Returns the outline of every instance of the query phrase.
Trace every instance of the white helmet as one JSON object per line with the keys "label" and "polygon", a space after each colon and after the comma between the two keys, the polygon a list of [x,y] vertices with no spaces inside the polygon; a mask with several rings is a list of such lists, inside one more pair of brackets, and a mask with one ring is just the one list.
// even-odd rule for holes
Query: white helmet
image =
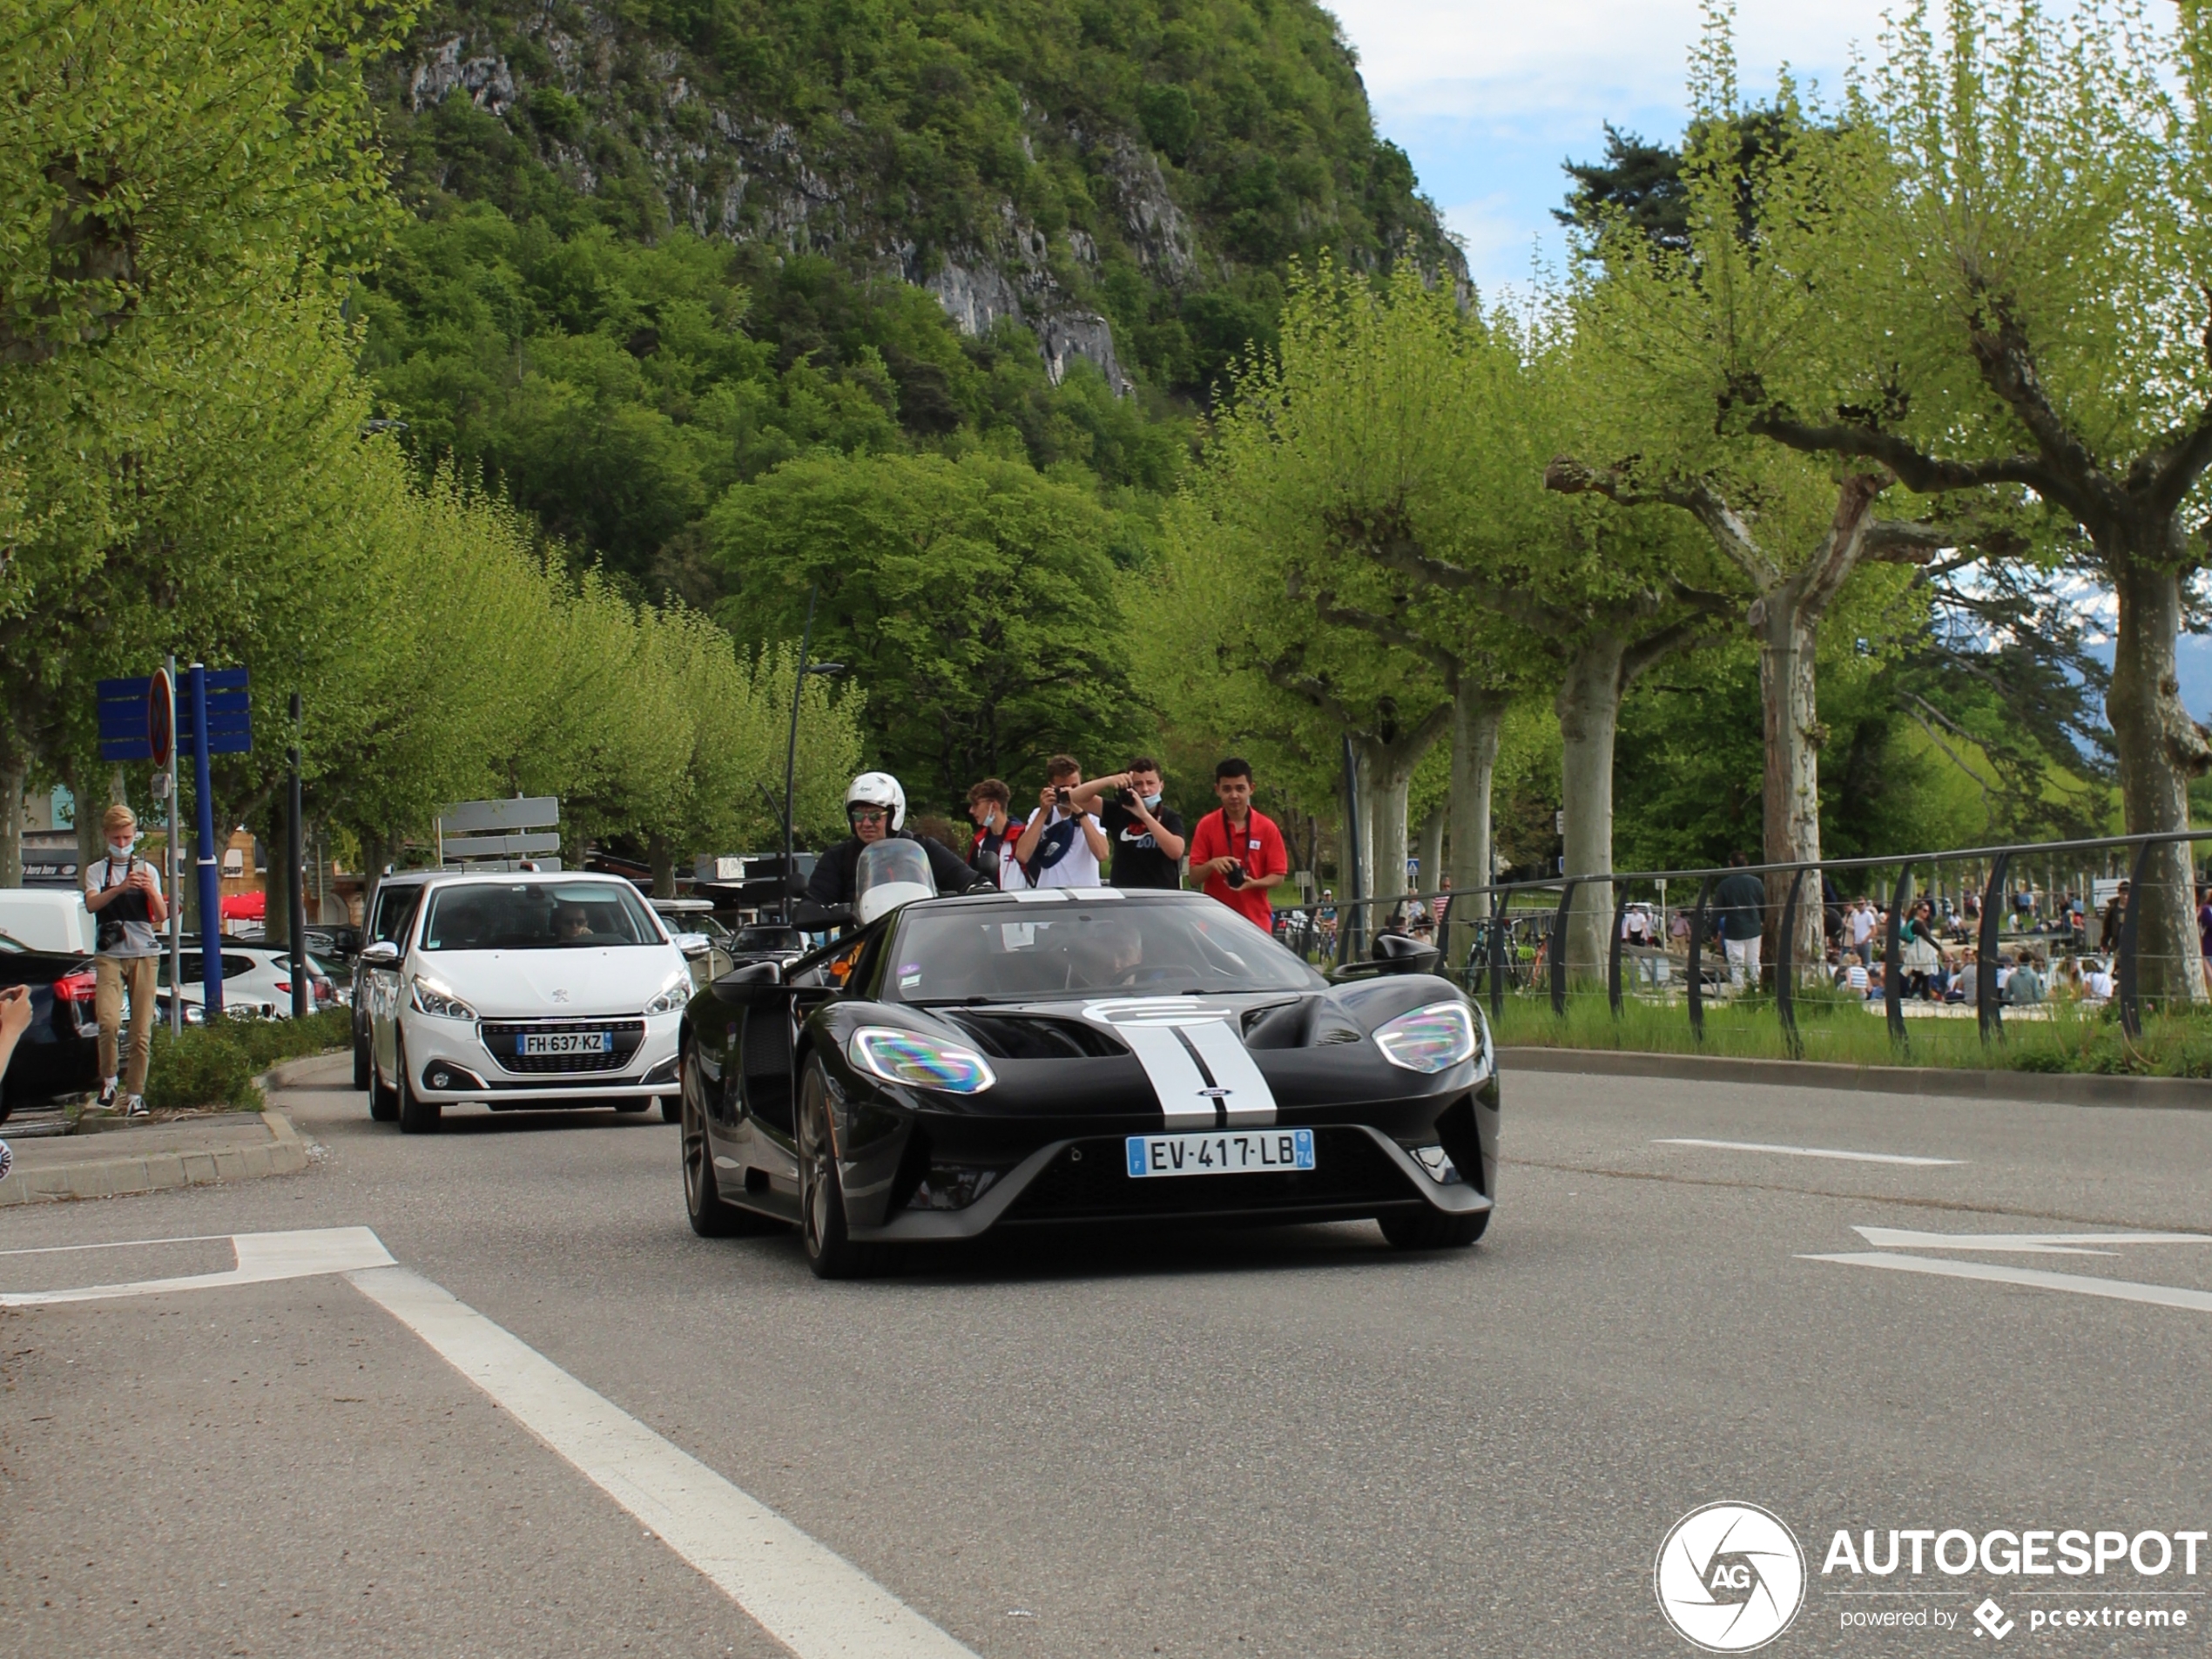
{"label": "white helmet", "polygon": [[907,800],[903,790],[896,779],[887,772],[869,771],[855,778],[846,792],[845,802],[848,813],[853,806],[862,804],[887,807],[890,812],[890,830],[895,832],[902,828]]}

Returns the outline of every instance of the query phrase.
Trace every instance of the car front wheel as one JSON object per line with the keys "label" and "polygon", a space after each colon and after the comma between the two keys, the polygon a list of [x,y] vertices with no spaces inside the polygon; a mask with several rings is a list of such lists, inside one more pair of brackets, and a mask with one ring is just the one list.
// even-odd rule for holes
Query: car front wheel
{"label": "car front wheel", "polygon": [[401,1036],[395,1032],[395,1071],[397,1075],[398,1115],[401,1130],[404,1134],[422,1134],[435,1132],[440,1125],[442,1109],[440,1103],[422,1101],[416,1092],[408,1071]]}
{"label": "car front wheel", "polygon": [[395,1088],[388,1088],[375,1069],[372,1054],[369,1063],[368,1088],[369,1113],[373,1122],[389,1123],[397,1121],[400,1116],[399,1090]]}
{"label": "car front wheel", "polygon": [[356,1025],[354,1043],[354,1086],[355,1089],[373,1092],[375,1087],[372,1058],[367,1035]]}
{"label": "car front wheel", "polygon": [[800,1081],[799,1121],[801,1229],[809,1264],[818,1278],[836,1278],[862,1276],[880,1269],[880,1252],[851,1241],[830,1123],[826,1081],[819,1059],[810,1057]]}
{"label": "car front wheel", "polygon": [[686,1097],[681,1104],[681,1163],[687,1217],[694,1233],[703,1238],[726,1238],[779,1230],[770,1219],[721,1200],[704,1119]]}

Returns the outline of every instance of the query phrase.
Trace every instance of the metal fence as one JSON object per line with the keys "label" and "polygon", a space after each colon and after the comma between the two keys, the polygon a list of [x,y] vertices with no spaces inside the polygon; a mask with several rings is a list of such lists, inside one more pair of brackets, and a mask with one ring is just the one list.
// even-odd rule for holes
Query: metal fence
{"label": "metal fence", "polygon": [[[1909,978],[1905,919],[1925,895],[1915,890],[1916,872],[1928,870],[1949,911],[1943,874],[1957,872],[1951,890],[1973,897],[1963,907],[1973,922],[1973,1015],[1984,1042],[2001,1035],[2006,1001],[2000,990],[2000,959],[2007,941],[2022,948],[2069,946],[2079,961],[2090,954],[2114,982],[2110,999],[2129,1038],[2141,1036],[2142,920],[2149,894],[2176,874],[2157,870],[2156,851],[2212,838],[2212,830],[1995,846],[1815,861],[1568,876],[1364,900],[1328,900],[1277,910],[1277,933],[1306,957],[1346,968],[1365,957],[1375,936],[1418,908],[1426,913],[1445,971],[1487,1000],[1494,1020],[1510,991],[1534,995],[1546,978],[1552,1012],[1565,1015],[1570,988],[1569,935],[1578,893],[1611,887],[1614,912],[1606,938],[1603,978],[1608,1005],[1617,1017],[1624,1001],[1624,947],[1636,980],[1658,988],[1668,937],[1687,933],[1683,995],[1689,1028],[1702,1036],[1709,1000],[1707,947],[1716,884],[1732,874],[1786,879],[1776,927],[1767,925],[1773,905],[1762,905],[1762,935],[1772,939],[1771,992],[1777,1019],[1793,1053],[1801,1048],[1796,1019],[1801,975],[1815,965],[1795,960],[1809,875],[1818,875],[1811,902],[1825,909],[1825,883],[1838,875],[1895,873],[1881,938],[1881,995],[1892,1039],[1905,1040]],[[2072,877],[2082,909],[2034,931],[2005,934],[2002,924],[2015,892],[2007,885],[2016,869]],[[2092,954],[2086,935],[2099,920],[2090,859],[2104,864],[2107,882],[2125,882],[2116,939]],[[1662,934],[1657,954],[1626,945],[1629,919],[1638,887],[1657,892]],[[1670,884],[1686,892],[1695,884],[1695,901],[1669,912],[1664,896]],[[2168,984],[2189,983],[2181,975],[2205,972],[2193,948]],[[2186,879],[2192,908],[2197,897],[2193,858]],[[1962,945],[1965,929],[1952,922],[1948,931]]]}

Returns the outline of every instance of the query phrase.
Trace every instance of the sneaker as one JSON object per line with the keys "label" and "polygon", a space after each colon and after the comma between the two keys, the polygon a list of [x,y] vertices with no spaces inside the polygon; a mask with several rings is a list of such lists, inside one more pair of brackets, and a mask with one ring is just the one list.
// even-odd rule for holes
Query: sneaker
{"label": "sneaker", "polygon": [[102,1082],[96,1103],[98,1109],[105,1110],[112,1109],[116,1104],[118,1089],[118,1080],[111,1076]]}
{"label": "sneaker", "polygon": [[149,1110],[141,1095],[134,1095],[128,1097],[125,1115],[129,1118],[142,1118],[149,1116]]}

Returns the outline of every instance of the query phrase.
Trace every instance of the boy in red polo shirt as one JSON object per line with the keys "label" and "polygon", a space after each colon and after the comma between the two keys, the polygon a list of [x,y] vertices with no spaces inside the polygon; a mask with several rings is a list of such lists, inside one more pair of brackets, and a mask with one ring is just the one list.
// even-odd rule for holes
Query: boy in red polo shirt
{"label": "boy in red polo shirt", "polygon": [[1190,841],[1190,877],[1202,880],[1204,892],[1267,931],[1271,926],[1271,889],[1289,873],[1286,848],[1278,826],[1251,807],[1252,783],[1249,763],[1235,757],[1222,760],[1216,768],[1216,792],[1222,807],[1201,819]]}

